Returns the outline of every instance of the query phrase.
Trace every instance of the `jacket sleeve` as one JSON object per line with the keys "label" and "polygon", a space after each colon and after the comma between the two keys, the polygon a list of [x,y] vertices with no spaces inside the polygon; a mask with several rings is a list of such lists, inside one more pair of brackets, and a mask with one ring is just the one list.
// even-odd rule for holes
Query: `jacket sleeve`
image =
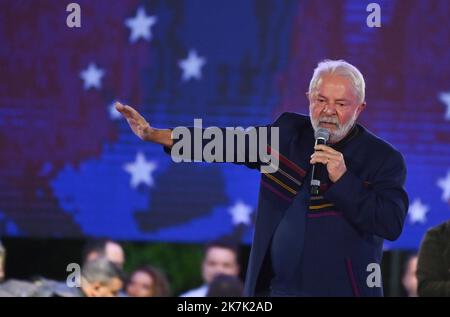
{"label": "jacket sleeve", "polygon": [[448,237],[441,237],[438,231],[434,229],[428,231],[423,240],[419,252],[418,265],[417,269],[418,287],[418,292],[419,296],[429,296],[450,297],[450,281],[448,277],[450,273],[448,272],[449,268],[444,258],[444,253],[445,245],[448,244]]}
{"label": "jacket sleeve", "polygon": [[395,151],[391,151],[387,156],[373,180],[370,184],[367,184],[351,171],[347,170],[345,174],[325,192],[325,197],[332,202],[342,211],[347,220],[356,226],[359,230],[373,234],[392,241],[397,239],[401,233],[408,208],[409,203],[407,194],[403,188],[406,176],[406,168],[403,158],[399,152]]}
{"label": "jacket sleeve", "polygon": [[279,139],[279,127],[286,118],[286,113],[279,116],[273,124],[246,128],[248,129],[209,127],[210,128],[188,127],[179,127],[172,130],[172,138],[174,143],[171,149],[164,147],[164,151],[171,156],[175,162],[207,162],[220,163],[225,162],[229,163],[242,164],[250,168],[254,168],[261,169],[262,166],[267,166],[273,162],[274,156],[270,154],[267,145],[271,146],[278,147]]}

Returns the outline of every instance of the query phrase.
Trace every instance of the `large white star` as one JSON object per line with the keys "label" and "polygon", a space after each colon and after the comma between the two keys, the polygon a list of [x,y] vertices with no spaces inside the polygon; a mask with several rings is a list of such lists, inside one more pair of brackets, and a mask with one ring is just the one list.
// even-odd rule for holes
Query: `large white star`
{"label": "large white star", "polygon": [[228,209],[228,211],[232,217],[232,223],[236,226],[240,224],[244,224],[249,225],[251,224],[251,220],[250,216],[253,210],[252,207],[246,204],[241,201],[237,201],[233,206]]}
{"label": "large white star", "polygon": [[444,103],[447,108],[446,110],[445,119],[450,120],[450,92],[445,92],[441,93],[440,92],[439,97],[440,101]]}
{"label": "large white star", "polygon": [[80,76],[84,82],[84,89],[86,90],[92,87],[95,88],[100,89],[101,87],[101,80],[104,75],[105,71],[97,67],[95,63],[90,63],[86,69],[80,72]]}
{"label": "large white star", "polygon": [[131,32],[129,39],[130,42],[132,43],[136,42],[139,38],[143,38],[145,40],[150,41],[152,37],[151,27],[157,22],[157,16],[147,16],[144,8],[139,6],[136,16],[133,18],[129,18],[125,20],[125,25],[130,28]]}
{"label": "large white star", "polygon": [[442,196],[441,196],[443,201],[445,202],[449,202],[450,200],[450,169],[447,174],[446,178],[442,178],[438,180],[437,184],[443,191]]}
{"label": "large white star", "polygon": [[117,110],[115,106],[115,101],[108,106],[108,111],[111,119],[114,120],[120,119],[122,118],[122,114],[118,111]]}
{"label": "large white star", "polygon": [[422,204],[422,203],[420,199],[415,199],[411,205],[410,205],[408,213],[410,218],[410,222],[413,224],[418,222],[419,223],[423,224],[427,221],[426,216],[429,210],[429,206]]}
{"label": "large white star", "polygon": [[190,50],[187,58],[179,61],[179,66],[182,70],[183,72],[182,77],[183,81],[186,81],[192,78],[197,79],[201,79],[201,69],[206,62],[205,58],[198,56],[195,50]]}
{"label": "large white star", "polygon": [[156,163],[150,161],[146,161],[144,154],[139,151],[136,156],[136,160],[134,162],[125,164],[124,169],[131,174],[131,180],[130,185],[135,189],[139,184],[143,183],[149,186],[152,186],[154,182],[152,175],[153,172],[157,167]]}

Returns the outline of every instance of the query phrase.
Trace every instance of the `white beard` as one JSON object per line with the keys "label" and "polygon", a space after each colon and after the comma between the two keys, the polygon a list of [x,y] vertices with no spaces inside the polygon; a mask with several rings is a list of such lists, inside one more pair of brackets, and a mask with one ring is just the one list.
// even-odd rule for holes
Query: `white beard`
{"label": "white beard", "polygon": [[338,123],[337,117],[330,117],[322,116],[317,120],[313,120],[311,112],[310,110],[310,118],[312,126],[315,132],[320,128],[319,122],[324,121],[336,124],[336,129],[333,131],[327,129],[330,133],[330,135],[328,143],[336,143],[343,139],[348,133],[354,125],[357,118],[357,113],[355,112],[352,117],[347,123],[342,126]]}

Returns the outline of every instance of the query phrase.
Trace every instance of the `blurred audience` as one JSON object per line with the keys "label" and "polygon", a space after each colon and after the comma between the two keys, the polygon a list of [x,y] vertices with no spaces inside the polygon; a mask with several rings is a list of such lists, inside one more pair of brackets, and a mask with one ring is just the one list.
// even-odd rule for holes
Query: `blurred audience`
{"label": "blurred audience", "polygon": [[140,267],[132,272],[126,287],[126,292],[128,296],[133,297],[166,297],[170,295],[169,283],[164,273],[156,268],[149,265]]}
{"label": "blurred audience", "polygon": [[450,297],[450,220],[428,230],[423,239],[420,247],[419,254],[417,271],[418,283],[418,292],[419,296]]}
{"label": "blurred audience", "polygon": [[186,292],[180,295],[182,297],[205,297],[209,289],[209,285],[217,275],[222,274],[238,277],[240,271],[238,255],[238,249],[235,244],[225,241],[215,241],[210,243],[205,247],[204,256],[202,263],[202,276],[204,283],[203,285],[195,289]]}
{"label": "blurred audience", "polygon": [[122,273],[119,267],[115,264],[103,257],[99,257],[84,264],[81,269],[80,283],[80,287],[70,287],[64,282],[52,280],[44,278],[40,278],[31,282],[11,279],[1,284],[0,289],[0,296],[29,297],[115,297],[123,286],[122,281]]}
{"label": "blurred audience", "polygon": [[212,281],[209,285],[208,291],[206,295],[208,297],[243,297],[244,287],[243,283],[238,277],[229,275],[219,274]]}
{"label": "blurred audience", "polygon": [[81,276],[81,291],[83,296],[90,297],[113,297],[117,296],[123,285],[122,278],[122,272],[118,266],[104,257],[100,257],[93,260],[88,261],[83,264]]}
{"label": "blurred audience", "polygon": [[0,284],[0,297],[29,297],[36,296],[37,291],[39,286],[32,282],[25,281],[14,279],[10,279]]}
{"label": "blurred audience", "polygon": [[108,239],[90,240],[85,246],[83,252],[83,262],[86,262],[95,259],[99,257],[106,257],[110,261],[116,264],[120,268],[122,269],[125,261],[125,255],[122,246],[118,242]]}
{"label": "blurred audience", "polygon": [[5,264],[6,250],[3,245],[1,241],[0,242],[0,284],[5,278]]}
{"label": "blurred audience", "polygon": [[402,279],[402,284],[404,288],[407,297],[417,297],[418,295],[418,286],[417,271],[418,255],[416,254],[410,254],[406,261],[404,273]]}

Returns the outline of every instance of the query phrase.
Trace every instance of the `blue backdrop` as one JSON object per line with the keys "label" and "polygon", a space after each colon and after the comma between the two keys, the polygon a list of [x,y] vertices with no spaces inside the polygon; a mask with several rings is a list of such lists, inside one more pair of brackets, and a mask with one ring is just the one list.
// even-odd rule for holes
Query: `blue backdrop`
{"label": "blue backdrop", "polygon": [[91,236],[130,240],[200,242],[231,234],[249,243],[257,199],[259,174],[238,166],[222,164],[176,164],[157,146],[139,141],[111,105],[116,99],[134,106],[156,127],[192,125],[194,118],[202,118],[204,125],[247,126],[271,122],[282,111],[309,112],[305,93],[316,62],[326,58],[343,58],[359,67],[366,78],[368,107],[361,117],[362,124],[397,147],[405,156],[408,169],[407,190],[410,196],[411,206],[403,234],[395,243],[386,244],[386,248],[417,248],[426,229],[450,218],[450,59],[449,1],[381,0],[381,28],[369,28],[366,23],[368,1],[354,0],[330,1],[207,0],[175,1],[75,1],[81,6],[81,28],[67,28],[66,2],[54,0],[0,1],[0,234],[4,236],[67,237]]}

